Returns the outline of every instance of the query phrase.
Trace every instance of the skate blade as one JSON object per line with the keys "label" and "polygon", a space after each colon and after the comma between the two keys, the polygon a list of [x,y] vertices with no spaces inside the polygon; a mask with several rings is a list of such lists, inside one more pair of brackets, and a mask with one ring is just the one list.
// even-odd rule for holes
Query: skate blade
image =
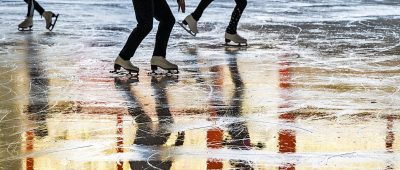
{"label": "skate blade", "polygon": [[246,43],[240,43],[230,42],[226,42],[225,45],[227,47],[248,47],[248,44]]}
{"label": "skate blade", "polygon": [[139,72],[129,72],[121,71],[113,70],[108,72],[112,73],[116,75],[125,76],[133,77],[137,77],[139,76]]}
{"label": "skate blade", "polygon": [[179,78],[179,75],[178,74],[168,73],[162,73],[152,72],[148,72],[147,75],[151,77],[168,77],[175,78]]}
{"label": "skate blade", "polygon": [[52,31],[53,30],[58,19],[59,14],[58,13],[55,17],[54,21],[51,25],[49,29],[49,31]]}
{"label": "skate blade", "polygon": [[147,73],[148,76],[157,77],[165,76],[170,77],[178,77],[178,75],[179,71],[173,72],[167,71],[169,72],[158,72],[152,71]]}
{"label": "skate blade", "polygon": [[32,27],[28,27],[26,28],[18,28],[18,31],[23,31],[21,32],[28,31],[32,31],[33,30]]}
{"label": "skate blade", "polygon": [[187,26],[181,22],[177,22],[183,29],[191,35],[194,36],[196,36],[196,33],[192,32],[189,28],[185,27]]}

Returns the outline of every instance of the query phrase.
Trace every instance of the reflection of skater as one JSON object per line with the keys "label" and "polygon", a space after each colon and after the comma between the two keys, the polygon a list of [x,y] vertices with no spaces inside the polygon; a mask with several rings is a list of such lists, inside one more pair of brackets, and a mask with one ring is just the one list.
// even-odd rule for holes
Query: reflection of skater
{"label": "reflection of skater", "polygon": [[[155,153],[160,153],[164,150],[161,146],[165,145],[171,136],[171,129],[170,127],[174,121],[169,106],[167,94],[168,90],[167,86],[176,81],[177,78],[164,76],[159,79],[153,76],[151,80],[151,85],[154,90],[155,108],[158,121],[157,123],[153,122],[151,116],[146,113],[138,98],[131,89],[131,84],[139,81],[136,79],[125,79],[115,78],[115,85],[118,90],[121,91],[123,96],[128,103],[128,112],[134,119],[137,125],[133,144],[143,149],[141,153],[146,160],[133,160],[129,162],[131,169],[170,169],[172,165],[172,160],[169,159],[170,155],[157,154]],[[182,132],[178,132],[177,137],[173,146],[182,146],[185,138],[185,133],[183,130]]]}
{"label": "reflection of skater", "polygon": [[[238,23],[245,8],[247,4],[247,0],[235,0],[236,4],[231,16],[231,19],[227,28],[226,27],[225,40],[227,44],[231,41],[232,41],[239,44],[247,44],[247,39],[244,38],[237,34],[237,29]],[[180,25],[188,31],[193,35],[197,34],[198,32],[197,23],[201,17],[204,11],[207,7],[213,0],[201,0],[199,4],[193,13],[185,18]]]}
{"label": "reflection of skater", "polygon": [[[27,15],[25,20],[18,25],[18,29],[21,31],[28,29],[31,30],[31,29],[33,25],[33,20],[34,10],[38,11],[43,18],[44,16],[44,18],[46,22],[46,29],[48,29],[51,31],[54,27],[58,17],[58,13],[57,15],[50,11],[46,11],[34,0],[24,0],[28,5],[28,10]],[[55,18],[54,22],[53,23],[53,18]]]}
{"label": "reflection of skater", "polygon": [[[211,113],[212,117],[221,117],[238,118],[238,119],[242,117],[243,99],[244,91],[245,87],[238,69],[237,58],[231,58],[229,61],[229,70],[232,82],[234,86],[233,94],[231,98],[230,103],[226,106],[223,97],[222,87],[224,87],[223,67],[217,66],[212,67],[211,71],[217,74],[212,82],[215,84],[212,84],[214,88],[212,96],[217,96],[211,100],[212,111]],[[246,121],[239,120],[233,122],[226,125],[226,130],[228,135],[224,135],[225,130],[219,129],[212,129],[207,132],[207,143],[208,147],[216,149],[221,148],[224,146],[230,149],[235,150],[250,150],[256,145],[251,143],[251,140],[248,127]],[[235,159],[231,159],[229,162],[231,166],[231,169],[254,169],[252,166],[253,162],[246,160]],[[215,159],[211,159],[207,161],[207,165],[208,169],[222,169],[223,165],[221,161]],[[223,137],[225,136],[225,140]],[[225,106],[227,107],[220,107]]]}
{"label": "reflection of skater", "polygon": [[[153,17],[159,21],[159,25],[156,36],[156,40],[152,58],[151,59],[151,68],[154,72],[159,67],[165,70],[171,71],[172,70],[178,71],[178,65],[173,64],[166,60],[166,50],[171,31],[175,22],[175,19],[166,1],[167,0],[132,0],[138,24],[136,28],[132,32],[129,37],[125,45],[119,54],[115,61],[114,68],[114,73],[122,67],[131,73],[132,72],[137,73],[139,72],[139,68],[133,65],[129,60],[134,54],[139,45],[142,41],[149,33],[152,29],[153,25]],[[181,6],[179,3],[179,9]],[[182,6],[182,11],[184,8]]]}
{"label": "reflection of skater", "polygon": [[[154,89],[155,103],[155,108],[158,120],[157,124],[153,123],[153,122],[149,115],[143,113],[139,115],[136,114],[132,114],[135,118],[136,123],[138,124],[138,128],[136,132],[136,137],[134,141],[134,144],[141,146],[144,148],[151,148],[148,153],[144,152],[143,155],[148,159],[145,161],[129,161],[131,169],[170,169],[172,165],[172,160],[167,158],[171,155],[157,154],[157,149],[161,153],[163,149],[158,147],[166,144],[171,135],[170,127],[173,122],[173,118],[170,111],[169,106],[167,95],[167,85],[171,83],[171,81],[175,81],[173,77],[163,77],[160,79],[152,77],[151,81],[151,85]],[[183,145],[185,134],[184,132],[178,132],[178,135],[173,146],[179,146]]]}

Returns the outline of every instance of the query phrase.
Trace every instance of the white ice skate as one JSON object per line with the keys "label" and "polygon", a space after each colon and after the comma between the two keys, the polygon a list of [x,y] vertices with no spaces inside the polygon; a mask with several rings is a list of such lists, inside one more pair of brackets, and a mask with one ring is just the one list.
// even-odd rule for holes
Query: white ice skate
{"label": "white ice skate", "polygon": [[[42,14],[42,18],[43,16],[46,22],[46,29],[50,30],[51,31],[52,31],[57,21],[59,14],[54,14],[54,13],[50,11],[46,11]],[[55,18],[54,20],[53,22],[53,18]]]}
{"label": "white ice skate", "polygon": [[188,15],[182,22],[178,22],[179,25],[183,28],[190,34],[193,36],[196,36],[197,32],[198,34],[197,22],[193,17],[192,15]]}
{"label": "white ice skate", "polygon": [[[151,69],[153,74],[158,74],[154,71],[159,67],[165,70],[168,70],[168,73],[174,74],[178,74],[179,73],[178,68],[178,66],[169,62],[169,61],[164,58],[166,57],[158,56],[153,56],[151,59]],[[175,72],[172,72],[173,71]]]}
{"label": "white ice skate", "polygon": [[138,74],[139,72],[139,68],[133,65],[129,60],[125,60],[123,59],[119,56],[118,56],[115,61],[114,66],[114,71],[111,71],[111,73],[118,73],[118,70],[122,69],[121,68],[121,67],[128,71],[130,75],[132,72]]}
{"label": "white ice skate", "polygon": [[231,45],[229,44],[231,41],[238,44],[233,46],[242,46],[242,44],[246,46],[247,46],[247,39],[246,39],[242,37],[238,34],[233,34],[225,33],[225,39],[226,45]]}
{"label": "white ice skate", "polygon": [[31,17],[26,17],[24,21],[21,22],[18,26],[18,30],[21,31],[30,31],[32,30],[33,22],[33,18]]}

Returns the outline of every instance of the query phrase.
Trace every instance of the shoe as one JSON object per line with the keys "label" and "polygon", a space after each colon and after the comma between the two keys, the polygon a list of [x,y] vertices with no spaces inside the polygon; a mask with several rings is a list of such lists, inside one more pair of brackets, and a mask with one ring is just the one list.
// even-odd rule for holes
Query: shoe
{"label": "shoe", "polygon": [[188,25],[190,30],[194,33],[197,34],[198,32],[197,22],[193,17],[192,15],[189,15],[183,20],[186,21],[187,25]]}
{"label": "shoe", "polygon": [[161,56],[153,56],[151,59],[151,70],[154,72],[159,67],[165,70],[171,71],[172,70],[177,70],[175,71],[179,72],[178,70],[178,66],[174,64],[173,64],[167,60],[166,59],[165,57]]}
{"label": "shoe", "polygon": [[238,34],[233,34],[225,33],[225,42],[228,43],[231,41],[233,41],[235,43],[239,43],[239,44],[243,43],[247,45],[247,39],[246,39],[242,37]]}
{"label": "shoe", "polygon": [[24,21],[21,22],[18,26],[18,30],[22,31],[28,28],[31,29],[33,25],[33,18],[31,17],[26,17]]}
{"label": "shoe", "polygon": [[123,59],[119,56],[118,56],[115,61],[114,68],[114,72],[116,72],[121,69],[121,67],[128,71],[129,73],[130,75],[131,73],[132,72],[137,73],[139,72],[139,68],[133,65],[129,60],[125,60]]}
{"label": "shoe", "polygon": [[[42,17],[44,17],[46,24],[46,29],[50,30],[51,32],[54,27],[58,17],[58,13],[57,15],[55,14],[51,11],[45,11],[44,13],[43,11]],[[54,23],[53,21],[53,17],[55,18]]]}

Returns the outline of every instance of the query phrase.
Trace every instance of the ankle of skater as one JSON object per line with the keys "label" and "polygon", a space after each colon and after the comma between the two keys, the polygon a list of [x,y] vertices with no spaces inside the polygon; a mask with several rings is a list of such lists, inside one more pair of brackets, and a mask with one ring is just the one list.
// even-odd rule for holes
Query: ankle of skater
{"label": "ankle of skater", "polygon": [[226,31],[225,32],[229,34],[233,34],[231,35],[237,34],[237,31],[235,30],[230,29],[226,29]]}
{"label": "ankle of skater", "polygon": [[126,57],[126,56],[120,53],[119,56],[120,58],[126,61],[130,60],[130,57]]}

